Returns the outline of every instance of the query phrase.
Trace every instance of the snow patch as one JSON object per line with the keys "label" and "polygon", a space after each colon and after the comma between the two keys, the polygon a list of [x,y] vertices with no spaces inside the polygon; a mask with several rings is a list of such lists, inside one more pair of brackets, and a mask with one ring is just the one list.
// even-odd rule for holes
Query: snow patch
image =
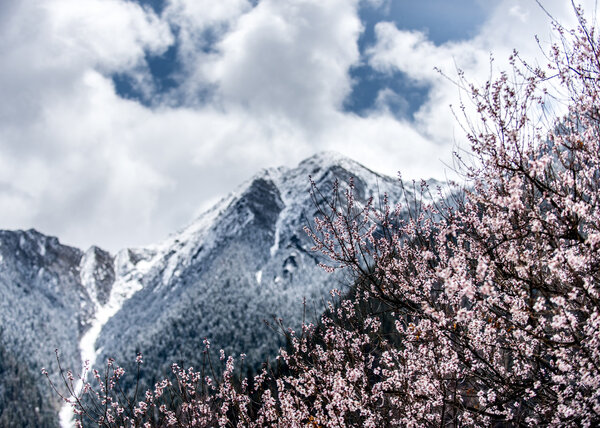
{"label": "snow patch", "polygon": [[[91,326],[87,332],[81,338],[79,345],[82,363],[84,368],[75,386],[75,395],[79,395],[82,390],[86,374],[85,367],[93,367],[99,352],[95,348],[96,341],[103,327],[113,315],[117,313],[122,307],[124,302],[144,287],[139,281],[134,279],[118,279],[113,285],[108,302],[104,305],[99,305],[95,299],[96,308],[95,315],[91,322]],[[60,426],[63,428],[72,428],[75,426],[71,403],[65,403],[59,413]]]}
{"label": "snow patch", "polygon": [[[172,278],[176,276],[177,271],[180,261],[176,254],[168,259],[167,266],[164,271],[162,278],[162,285],[165,286],[170,282]],[[154,291],[156,292],[161,287],[159,287]]]}
{"label": "snow patch", "polygon": [[97,299],[97,295],[94,289],[95,281],[94,277],[94,273],[97,268],[97,261],[95,255],[94,248],[92,247],[87,250],[81,260],[80,265],[80,276],[81,282],[88,294],[88,295],[96,307],[100,305]]}
{"label": "snow patch", "polygon": [[260,271],[257,271],[255,275],[256,277],[256,282],[259,284],[261,284],[262,278],[262,270],[258,270]]}
{"label": "snow patch", "polygon": [[274,243],[271,247],[270,250],[270,254],[272,258],[276,253],[279,248],[280,240],[281,219],[284,217],[280,216],[277,220],[274,235]]}

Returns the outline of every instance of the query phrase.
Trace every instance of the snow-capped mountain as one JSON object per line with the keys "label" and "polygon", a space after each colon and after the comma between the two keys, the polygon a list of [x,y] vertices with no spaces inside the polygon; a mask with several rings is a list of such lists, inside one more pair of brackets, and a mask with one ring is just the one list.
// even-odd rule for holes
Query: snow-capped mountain
{"label": "snow-capped mountain", "polygon": [[[125,249],[113,256],[95,246],[85,252],[58,244],[58,240],[33,231],[0,232],[0,321],[4,331],[0,343],[36,376],[42,366],[53,367],[54,348],[60,349],[64,365],[80,371],[82,358],[100,366],[109,355],[126,367],[134,362],[136,352],[144,353],[143,380],[150,383],[162,377],[173,362],[197,366],[202,362],[203,339],[208,337],[214,350],[223,349],[230,354],[246,353],[249,366],[255,366],[274,353],[282,345],[280,337],[264,322],[280,317],[289,327],[298,327],[306,310],[309,317],[318,315],[331,288],[339,287],[343,277],[328,274],[318,267],[319,255],[311,251],[312,243],[303,230],[317,213],[309,192],[309,174],[326,196],[336,179],[346,183],[353,176],[358,201],[388,193],[391,201],[400,200],[402,192],[397,179],[381,176],[350,160],[331,153],[314,155],[294,168],[264,169],[185,228],[158,244],[143,248]],[[39,390],[45,395],[49,393],[43,378]]]}

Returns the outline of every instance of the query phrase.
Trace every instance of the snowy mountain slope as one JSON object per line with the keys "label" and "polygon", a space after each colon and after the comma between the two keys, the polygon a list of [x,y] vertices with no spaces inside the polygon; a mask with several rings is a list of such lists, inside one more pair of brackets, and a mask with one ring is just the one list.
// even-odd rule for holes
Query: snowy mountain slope
{"label": "snowy mountain slope", "polygon": [[[38,409],[40,415],[50,412],[54,414],[59,404],[58,398],[52,395],[47,381],[40,376],[41,367],[56,367],[55,349],[60,349],[61,358],[65,366],[78,370],[80,366],[78,340],[88,327],[94,313],[93,300],[97,298],[96,294],[83,286],[80,276],[80,263],[84,257],[80,250],[60,244],[56,238],[45,236],[33,230],[25,231],[0,231],[0,346],[34,379],[39,379],[35,387],[41,395],[51,399],[45,399]],[[3,399],[11,407],[25,405],[19,397],[19,392],[16,388],[10,393],[5,391]],[[0,378],[0,384],[7,379]],[[35,425],[45,425],[38,421]],[[57,375],[52,380],[57,381]]]}
{"label": "snowy mountain slope", "polygon": [[85,252],[60,245],[57,240],[35,232],[0,232],[0,292],[2,296],[0,318],[5,331],[0,343],[19,358],[27,360],[32,373],[37,374],[42,366],[52,367],[53,349],[60,348],[65,366],[79,371],[81,358],[99,366],[110,356],[126,367],[133,365],[137,351],[144,353],[143,380],[149,384],[164,376],[173,362],[197,366],[201,363],[204,337],[210,339],[213,350],[223,349],[232,354],[246,353],[248,365],[256,367],[282,345],[280,337],[264,322],[281,317],[287,326],[298,327],[304,315],[304,300],[309,318],[318,316],[330,289],[346,283],[341,276],[331,276],[318,267],[319,256],[311,251],[312,243],[303,230],[317,214],[310,193],[309,175],[326,196],[337,178],[343,183],[353,177],[358,202],[388,193],[391,201],[399,201],[403,192],[396,179],[379,175],[351,160],[332,153],[321,153],[302,162],[295,168],[276,168],[263,170],[186,227],[160,243],[143,248],[124,249],[114,256],[94,246]]}
{"label": "snowy mountain slope", "polygon": [[311,250],[312,244],[302,228],[310,224],[316,213],[309,191],[309,174],[326,195],[336,179],[346,183],[353,176],[358,200],[364,200],[370,196],[378,197],[387,191],[393,201],[400,199],[401,189],[396,179],[378,175],[355,162],[337,155],[326,153],[311,157],[293,169],[281,168],[264,170],[186,228],[159,245],[139,250],[127,250],[127,255],[119,255],[128,261],[128,275],[133,275],[143,286],[103,328],[96,345],[101,351],[101,361],[111,355],[121,361],[133,361],[137,351],[144,353],[147,367],[160,368],[149,377],[158,378],[174,361],[197,366],[202,358],[202,340],[207,337],[215,350],[222,348],[233,354],[246,353],[249,366],[256,366],[282,346],[281,339],[264,323],[281,317],[287,326],[298,327],[304,312],[303,302],[306,298],[308,314],[318,315],[331,288],[338,287],[342,277],[332,277],[317,266],[320,260]]}

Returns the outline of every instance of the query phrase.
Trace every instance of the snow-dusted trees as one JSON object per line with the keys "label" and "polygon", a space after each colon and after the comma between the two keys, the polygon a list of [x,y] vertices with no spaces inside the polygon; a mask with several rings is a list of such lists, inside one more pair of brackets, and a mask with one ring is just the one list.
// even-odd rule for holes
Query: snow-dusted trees
{"label": "snow-dusted trees", "polygon": [[[600,424],[600,47],[595,31],[587,25],[580,10],[576,10],[581,25],[573,32],[557,26],[558,40],[549,53],[550,65],[546,72],[525,66],[515,53],[511,73],[504,73],[480,88],[465,84],[477,116],[464,122],[472,150],[460,167],[468,185],[452,198],[412,207],[410,218],[401,218],[401,210],[386,203],[355,204],[351,187],[324,200],[315,188],[320,213],[311,234],[316,248],[330,259],[327,269],[347,269],[355,275],[351,292],[340,296],[317,325],[305,325],[300,333],[288,332],[290,346],[273,363],[251,380],[234,375],[233,359],[222,356],[224,370],[221,375],[175,368],[175,376],[147,392],[143,402],[125,403],[114,398],[114,384],[106,380],[98,398],[99,414],[76,404],[76,409],[107,425],[147,423],[182,426],[276,426],[289,427],[513,425],[555,425],[592,426]],[[550,107],[563,112],[555,123],[539,120]]]}

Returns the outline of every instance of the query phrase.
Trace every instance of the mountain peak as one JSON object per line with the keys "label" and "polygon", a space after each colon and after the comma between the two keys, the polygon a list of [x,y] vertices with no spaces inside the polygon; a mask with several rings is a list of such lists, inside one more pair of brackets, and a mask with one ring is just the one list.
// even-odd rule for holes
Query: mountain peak
{"label": "mountain peak", "polygon": [[327,168],[333,166],[341,166],[347,169],[353,170],[359,168],[364,169],[365,167],[352,159],[338,152],[332,151],[321,151],[307,158],[299,163],[298,167],[317,166],[321,168]]}

